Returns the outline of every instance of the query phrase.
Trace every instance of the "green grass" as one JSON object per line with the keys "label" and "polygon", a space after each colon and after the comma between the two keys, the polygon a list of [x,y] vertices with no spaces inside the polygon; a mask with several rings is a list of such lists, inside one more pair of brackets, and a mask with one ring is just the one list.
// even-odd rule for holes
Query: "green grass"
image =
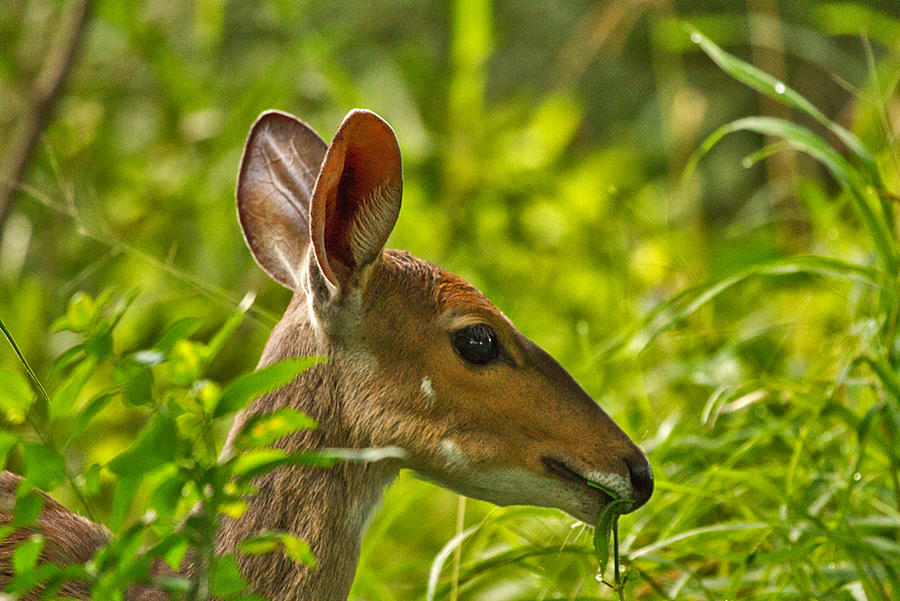
{"label": "green grass", "polygon": [[[648,6],[630,13],[535,3],[386,4],[382,14],[354,1],[332,4],[266,2],[264,11],[237,6],[218,14],[215,2],[128,11],[100,2],[82,61],[38,151],[0,239],[0,316],[19,345],[18,352],[0,351],[0,458],[71,507],[110,525],[121,536],[95,576],[105,592],[123,586],[141,545],[175,558],[185,545],[155,546],[173,533],[163,527],[197,500],[229,420],[215,411],[225,390],[238,407],[267,333],[289,297],[255,268],[234,223],[232,182],[246,129],[260,110],[274,107],[296,112],[327,137],[347,109],[359,105],[377,110],[395,126],[404,152],[404,207],[391,242],[473,280],[528,335],[556,357],[651,457],[657,488],[648,505],[618,519],[625,599],[895,599],[900,593],[900,353],[896,206],[900,185],[896,124],[900,18],[891,7],[875,3],[803,2],[758,9],[776,43],[760,38],[745,2],[713,9],[698,5]],[[596,579],[598,563],[592,530],[554,511],[467,502],[403,473],[367,534],[351,599],[379,601],[490,599],[519,600],[614,599],[618,593]],[[0,54],[1,127],[16,122],[58,9],[36,10],[23,0],[0,12],[0,35],[17,51]],[[165,468],[131,480],[117,475],[149,449]],[[274,534],[253,542],[252,549],[303,554],[301,543]],[[19,587],[28,586],[38,539],[18,554]],[[166,441],[197,442],[175,446],[204,468],[188,476]],[[35,497],[23,491],[19,520],[34,518]],[[280,415],[260,441],[303,419]],[[177,502],[167,481],[179,473],[189,495]],[[225,561],[217,587],[241,587]],[[259,292],[253,308],[238,307],[246,289]],[[170,583],[199,596],[199,583]],[[98,293],[140,287],[138,296]],[[154,524],[141,522],[148,506],[157,510]],[[175,422],[159,417],[159,407],[171,407]]]}

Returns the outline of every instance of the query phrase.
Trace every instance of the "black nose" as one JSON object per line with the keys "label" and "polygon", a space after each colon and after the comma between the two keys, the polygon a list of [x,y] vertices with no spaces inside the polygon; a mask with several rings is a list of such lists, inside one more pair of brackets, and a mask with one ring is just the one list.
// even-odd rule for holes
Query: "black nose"
{"label": "black nose", "polygon": [[633,498],[634,504],[631,509],[632,511],[645,504],[651,496],[654,488],[652,470],[646,456],[643,453],[639,452],[625,459],[629,469],[631,483],[633,490]]}

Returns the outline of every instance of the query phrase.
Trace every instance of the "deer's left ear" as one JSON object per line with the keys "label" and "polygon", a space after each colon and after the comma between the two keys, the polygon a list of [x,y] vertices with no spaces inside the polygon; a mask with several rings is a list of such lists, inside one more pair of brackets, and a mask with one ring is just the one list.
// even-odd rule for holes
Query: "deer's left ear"
{"label": "deer's left ear", "polygon": [[310,236],[317,264],[328,282],[340,291],[355,287],[362,269],[379,257],[399,215],[402,190],[402,171],[399,147],[393,129],[373,112],[357,109],[348,113],[331,142],[317,179],[310,205]]}

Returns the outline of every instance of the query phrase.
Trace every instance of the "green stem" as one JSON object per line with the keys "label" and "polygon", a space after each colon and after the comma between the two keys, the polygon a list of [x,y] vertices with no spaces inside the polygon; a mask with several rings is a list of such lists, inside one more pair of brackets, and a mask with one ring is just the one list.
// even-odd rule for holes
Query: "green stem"
{"label": "green stem", "polygon": [[618,517],[614,518],[612,530],[613,532],[614,568],[614,587],[620,600],[621,601],[625,601],[624,588],[624,581],[621,577],[620,566],[618,527]]}
{"label": "green stem", "polygon": [[0,328],[26,372],[33,389],[38,396],[38,401],[36,408],[38,416],[43,423],[47,420],[50,401],[48,394],[41,383],[36,376],[30,365],[17,344],[14,338],[2,319],[0,319]]}
{"label": "green stem", "polygon": [[[44,445],[59,452],[45,428],[49,420],[49,411],[50,399],[44,387],[37,377],[3,320],[0,318],[0,328],[26,372],[32,387],[38,397],[35,410],[41,423],[36,423],[32,411],[27,412],[26,419]],[[92,507],[75,480],[67,464],[65,472],[66,481],[75,494],[85,511],[89,519],[95,520]]]}

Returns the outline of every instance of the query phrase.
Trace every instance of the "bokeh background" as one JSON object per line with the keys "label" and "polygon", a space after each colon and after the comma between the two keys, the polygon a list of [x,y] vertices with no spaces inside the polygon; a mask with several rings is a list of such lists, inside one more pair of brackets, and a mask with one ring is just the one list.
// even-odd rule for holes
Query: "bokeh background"
{"label": "bokeh background", "polygon": [[[721,294],[646,343],[619,345],[657,305],[688,289],[782,257],[813,253],[871,266],[873,247],[850,210],[848,196],[816,161],[788,150],[752,156],[772,140],[748,132],[726,137],[685,177],[684,168],[705,137],[726,122],[752,114],[781,117],[812,128],[845,152],[836,140],[806,116],[754,91],[724,73],[691,41],[690,24],[728,51],[774,75],[855,134],[878,157],[888,196],[897,201],[900,116],[900,4],[891,1],[829,2],[624,0],[604,2],[457,1],[97,1],[89,7],[62,85],[39,120],[41,135],[30,149],[22,140],[54,60],[64,58],[81,2],[0,0],[0,155],[4,194],[0,225],[0,313],[38,373],[53,387],[52,359],[74,343],[71,334],[50,332],[75,291],[141,290],[116,333],[116,349],[146,348],[176,318],[202,317],[201,339],[217,328],[248,290],[258,294],[249,318],[213,365],[211,376],[224,382],[252,368],[290,293],[265,277],[245,248],[235,215],[233,189],[245,134],[260,111],[275,108],[295,113],[327,140],[350,108],[370,108],[392,123],[404,157],[404,206],[389,245],[438,263],[477,284],[530,338],[551,352],[652,457],[658,491],[647,507],[621,520],[629,599],[891,599],[900,594],[900,495],[889,427],[869,445],[859,424],[883,393],[856,359],[884,324],[870,289],[855,282],[810,277],[751,278]],[[368,534],[351,600],[424,599],[431,566],[443,545],[463,529],[475,528],[440,574],[439,599],[611,599],[615,594],[597,580],[589,529],[554,511],[493,506],[467,500],[403,473]],[[147,415],[113,402],[68,459],[77,466],[106,461],[127,446]],[[18,370],[14,353],[0,344],[0,365]],[[10,182],[14,165],[24,156],[20,180]]]}

